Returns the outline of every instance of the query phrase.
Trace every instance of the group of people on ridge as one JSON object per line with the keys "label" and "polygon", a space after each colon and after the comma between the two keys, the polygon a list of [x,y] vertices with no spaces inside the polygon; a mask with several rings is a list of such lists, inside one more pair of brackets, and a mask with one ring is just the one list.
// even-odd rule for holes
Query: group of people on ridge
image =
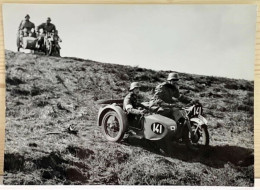
{"label": "group of people on ridge", "polygon": [[21,44],[23,37],[32,37],[37,38],[37,41],[36,48],[41,48],[44,43],[44,38],[47,34],[51,34],[53,38],[54,42],[57,42],[57,44],[56,44],[60,50],[60,47],[58,43],[58,42],[61,42],[61,40],[58,34],[58,30],[57,30],[55,25],[51,23],[51,19],[49,16],[46,20],[46,21],[35,28],[35,24],[34,23],[30,21],[30,16],[27,14],[24,19],[25,20],[22,20],[18,27],[17,44],[17,49],[19,52],[21,45]]}
{"label": "group of people on ridge", "polygon": [[[180,94],[178,85],[179,77],[178,73],[170,73],[168,76],[167,81],[160,84],[155,88],[155,92],[149,103],[149,105],[150,109],[151,109],[157,113],[170,118],[175,119],[174,117],[174,113],[177,109],[173,107],[179,103],[177,102],[183,102],[184,99],[186,104],[188,101],[189,103],[193,102],[193,100],[187,97],[183,98],[184,96]],[[132,83],[131,83],[128,95],[124,98],[123,104],[123,108],[126,112],[128,115],[129,121],[133,121],[135,117],[141,116],[142,115],[147,112],[147,108],[141,104],[140,100],[138,98],[139,91],[140,85],[138,82],[134,82]]]}

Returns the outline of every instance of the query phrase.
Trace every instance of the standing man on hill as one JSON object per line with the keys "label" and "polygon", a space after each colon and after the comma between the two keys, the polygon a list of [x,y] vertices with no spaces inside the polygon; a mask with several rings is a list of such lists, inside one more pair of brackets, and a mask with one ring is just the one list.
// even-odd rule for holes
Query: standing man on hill
{"label": "standing man on hill", "polygon": [[17,41],[17,49],[19,52],[20,46],[20,37],[21,31],[22,31],[26,28],[29,32],[33,29],[35,29],[35,27],[34,23],[30,21],[30,16],[27,14],[24,19],[24,20],[21,21],[18,28]]}

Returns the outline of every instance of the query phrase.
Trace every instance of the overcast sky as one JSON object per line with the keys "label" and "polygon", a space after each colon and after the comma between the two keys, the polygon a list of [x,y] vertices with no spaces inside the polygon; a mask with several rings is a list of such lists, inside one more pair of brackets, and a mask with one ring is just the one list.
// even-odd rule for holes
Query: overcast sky
{"label": "overcast sky", "polygon": [[65,56],[78,57],[108,63],[112,63],[136,66],[160,70],[170,70],[189,73],[253,80],[254,76],[254,64],[256,20],[256,5],[160,5],[102,5],[98,4],[74,5],[43,5],[37,4],[33,5],[23,4],[3,4],[4,36],[5,49],[16,51],[16,37],[17,29],[19,24],[27,13],[31,16],[31,20],[36,26],[45,21],[47,17],[51,17],[53,22],[56,26],[63,41],[61,44],[61,55]]}

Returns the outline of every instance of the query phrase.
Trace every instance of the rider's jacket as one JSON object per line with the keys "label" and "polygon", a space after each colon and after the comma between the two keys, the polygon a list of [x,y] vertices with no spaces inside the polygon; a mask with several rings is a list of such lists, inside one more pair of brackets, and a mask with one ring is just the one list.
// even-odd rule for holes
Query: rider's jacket
{"label": "rider's jacket", "polygon": [[56,28],[54,24],[50,23],[46,24],[48,23],[44,23],[40,24],[37,28],[37,32],[38,31],[41,29],[42,29],[46,32],[53,32],[51,31],[56,30]]}
{"label": "rider's jacket", "polygon": [[129,114],[140,114],[140,110],[136,109],[139,107],[141,107],[141,104],[139,103],[138,96],[132,92],[129,92],[127,96],[124,98],[123,105],[123,109]]}
{"label": "rider's jacket", "polygon": [[20,31],[24,29],[25,28],[29,29],[28,30],[29,32],[32,28],[36,28],[35,27],[34,23],[30,22],[31,21],[22,20],[18,28],[18,31]]}
{"label": "rider's jacket", "polygon": [[159,84],[155,89],[155,93],[153,97],[152,97],[150,102],[150,106],[161,106],[161,105],[166,103],[167,104],[172,104],[176,103],[176,98],[177,100],[180,96],[179,90],[177,86],[174,86],[166,82]]}

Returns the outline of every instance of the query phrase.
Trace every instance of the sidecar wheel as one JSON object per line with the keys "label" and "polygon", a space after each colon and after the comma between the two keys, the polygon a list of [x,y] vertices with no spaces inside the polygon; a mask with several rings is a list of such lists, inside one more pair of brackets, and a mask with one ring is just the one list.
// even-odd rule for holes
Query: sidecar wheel
{"label": "sidecar wheel", "polygon": [[101,124],[102,130],[102,132],[105,137],[108,141],[117,142],[121,141],[124,135],[124,132],[125,130],[123,126],[123,122],[120,118],[117,112],[113,111],[108,111],[104,116],[102,120],[102,126]]}
{"label": "sidecar wheel", "polygon": [[[198,150],[201,148],[205,148],[206,147],[209,145],[209,135],[208,130],[206,125],[202,125],[200,129],[196,131],[193,136],[191,134],[187,127],[185,128],[184,135],[183,139],[187,147],[191,150],[197,151]],[[195,125],[191,123],[191,127],[195,132],[196,127]]]}

